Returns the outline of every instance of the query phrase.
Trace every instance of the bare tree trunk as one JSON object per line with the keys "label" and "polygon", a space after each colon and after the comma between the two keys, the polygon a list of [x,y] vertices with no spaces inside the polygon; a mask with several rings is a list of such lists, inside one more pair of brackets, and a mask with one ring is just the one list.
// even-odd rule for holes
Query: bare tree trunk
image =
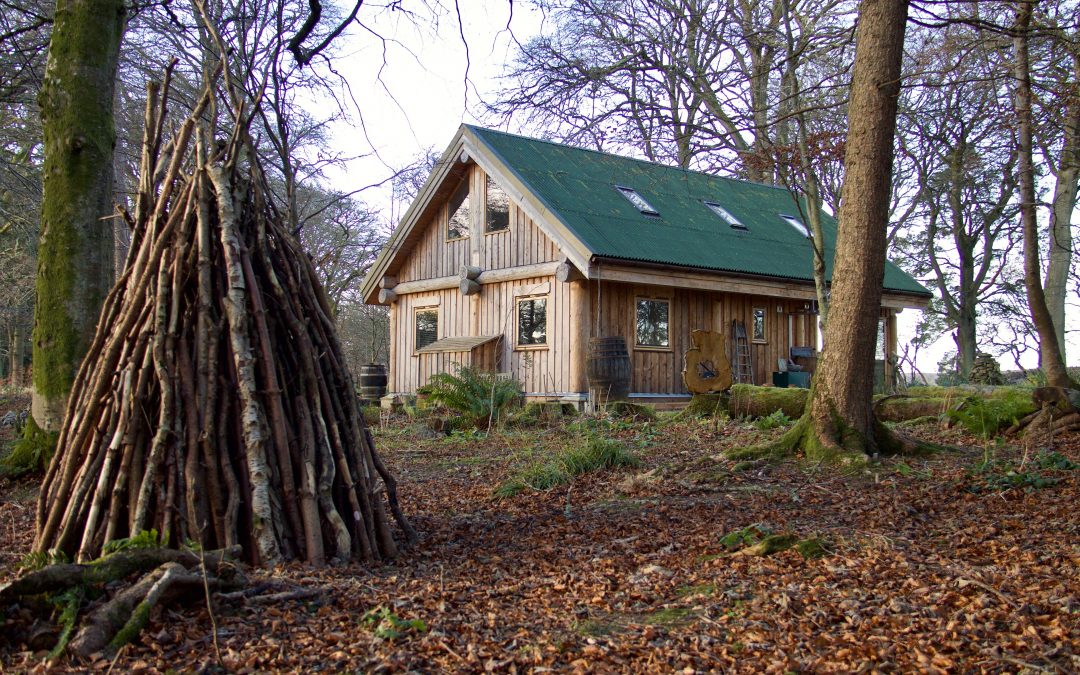
{"label": "bare tree trunk", "polygon": [[121,0],[58,0],[44,84],[40,96],[45,153],[42,218],[37,271],[33,350],[33,415],[41,428],[58,430],[76,371],[93,338],[99,312],[113,280],[113,225],[105,217],[112,211],[113,154],[115,141],[113,98],[119,49],[125,26],[125,3]]}
{"label": "bare tree trunk", "polygon": [[1014,78],[1016,88],[1014,105],[1017,119],[1017,132],[1019,156],[1019,174],[1020,208],[1024,247],[1024,278],[1031,315],[1040,341],[1040,361],[1049,385],[1070,388],[1074,386],[1067,373],[1052,317],[1048,308],[1041,280],[1041,266],[1039,252],[1036,193],[1033,160],[1033,135],[1031,79],[1028,40],[1035,0],[1018,0],[1016,7],[1014,47],[1015,53]]}
{"label": "bare tree trunk", "polygon": [[[1080,102],[1074,94],[1066,97],[1066,111],[1064,117],[1064,138],[1061,155],[1055,175],[1056,179],[1052,204],[1050,233],[1048,245],[1048,263],[1046,280],[1044,286],[1047,306],[1054,324],[1062,361],[1067,363],[1065,335],[1065,302],[1067,295],[1068,276],[1072,261],[1072,213],[1076,206],[1080,176]],[[1080,83],[1080,55],[1073,55],[1074,83]]]}

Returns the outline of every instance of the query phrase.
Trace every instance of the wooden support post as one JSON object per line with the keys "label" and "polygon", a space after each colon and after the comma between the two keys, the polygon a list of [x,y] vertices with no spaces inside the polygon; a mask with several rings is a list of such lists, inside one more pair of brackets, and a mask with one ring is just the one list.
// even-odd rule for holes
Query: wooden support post
{"label": "wooden support post", "polygon": [[470,335],[475,336],[481,335],[481,328],[480,323],[482,298],[480,294],[474,294],[469,298],[470,324]]}
{"label": "wooden support post", "polygon": [[389,308],[389,333],[387,394],[401,390],[397,386],[395,380],[398,370],[398,366],[396,360],[397,353],[396,344],[398,333],[398,306],[392,303]]}
{"label": "wooden support post", "polygon": [[589,282],[585,280],[570,281],[570,375],[568,385],[571,392],[588,393],[587,357],[591,335],[590,327],[591,305],[591,299],[589,291]]}
{"label": "wooden support post", "polygon": [[471,233],[469,244],[471,265],[479,269],[483,262],[484,227],[485,187],[486,189],[485,173],[474,164],[469,170],[468,179],[470,181]]}
{"label": "wooden support post", "polygon": [[886,333],[885,337],[887,357],[885,361],[884,375],[886,380],[885,383],[887,391],[892,391],[893,387],[893,383],[897,381],[897,374],[895,371],[898,350],[897,329],[897,311],[889,309],[886,316]]}

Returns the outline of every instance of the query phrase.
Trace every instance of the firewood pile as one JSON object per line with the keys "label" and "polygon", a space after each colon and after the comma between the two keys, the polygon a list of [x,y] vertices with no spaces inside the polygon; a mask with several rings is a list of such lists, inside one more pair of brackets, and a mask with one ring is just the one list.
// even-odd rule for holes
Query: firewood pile
{"label": "firewood pile", "polygon": [[[311,262],[275,207],[243,122],[237,122],[226,141],[220,140],[205,120],[212,90],[169,139],[164,132],[169,78],[149,88],[140,182],[134,214],[123,214],[132,230],[132,244],[125,269],[105,301],[96,336],[71,393],[57,451],[48,469],[37,506],[36,551],[58,551],[81,561],[97,559],[106,543],[156,529],[174,547],[193,543],[203,550],[240,548],[243,561],[265,565],[293,559],[316,565],[332,562],[385,560],[398,554],[399,540],[416,538],[398,505],[394,480],[381,462],[362,417],[325,296]],[[237,106],[233,118],[244,120],[243,106]]]}

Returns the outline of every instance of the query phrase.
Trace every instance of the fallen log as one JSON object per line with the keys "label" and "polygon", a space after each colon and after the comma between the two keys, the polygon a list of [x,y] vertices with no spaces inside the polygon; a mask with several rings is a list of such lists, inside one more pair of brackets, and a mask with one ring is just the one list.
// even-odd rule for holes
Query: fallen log
{"label": "fallen log", "polygon": [[[106,654],[110,655],[139,635],[149,619],[150,611],[156,606],[170,602],[179,596],[193,592],[201,595],[204,591],[204,582],[201,575],[188,573],[184,566],[175,562],[168,562],[143,576],[135,583],[117,594],[88,615],[77,633],[68,646],[68,651],[81,658],[88,658],[93,654],[108,648]],[[216,579],[207,579],[207,583],[211,589],[217,588],[220,582]]]}
{"label": "fallen log", "polygon": [[[39,613],[58,602],[66,607],[61,619],[62,630],[31,631],[26,640],[37,642],[50,635],[56,644],[52,652],[57,656],[65,650],[83,659],[104,650],[113,652],[132,640],[144,629],[153,607],[167,605],[182,600],[203,598],[208,591],[239,588],[244,582],[244,577],[230,559],[243,552],[239,546],[230,551],[196,552],[162,548],[140,548],[123,550],[86,564],[54,564],[25,574],[0,590],[0,608],[18,604]],[[80,620],[79,616],[90,599],[109,592],[114,593]]]}
{"label": "fallen log", "polygon": [[[761,418],[781,410],[788,418],[796,419],[802,415],[809,393],[809,389],[768,387],[743,384],[735,384],[725,393],[695,395],[683,413],[688,416],[709,416],[722,412],[733,418]],[[973,400],[983,396],[992,401],[994,395],[992,391],[983,391],[970,388],[956,388],[924,387],[907,394],[895,394],[876,398],[873,411],[879,420],[887,422],[902,422],[920,419],[948,419],[951,414],[961,410]]]}

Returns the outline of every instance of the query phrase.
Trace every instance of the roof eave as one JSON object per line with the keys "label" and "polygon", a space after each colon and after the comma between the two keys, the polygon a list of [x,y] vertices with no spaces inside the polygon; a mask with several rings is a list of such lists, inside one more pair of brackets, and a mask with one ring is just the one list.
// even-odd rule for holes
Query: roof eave
{"label": "roof eave", "polygon": [[[605,264],[614,265],[631,265],[650,269],[676,272],[680,271],[711,275],[717,277],[752,280],[757,281],[804,285],[812,289],[814,285],[813,281],[799,278],[731,271],[668,263],[660,263],[606,256],[594,256],[592,261],[600,266]],[[882,306],[897,309],[907,308],[925,309],[933,296],[928,292],[924,294],[915,292],[883,288]],[[592,278],[603,278],[602,269],[595,265],[589,271]]]}

